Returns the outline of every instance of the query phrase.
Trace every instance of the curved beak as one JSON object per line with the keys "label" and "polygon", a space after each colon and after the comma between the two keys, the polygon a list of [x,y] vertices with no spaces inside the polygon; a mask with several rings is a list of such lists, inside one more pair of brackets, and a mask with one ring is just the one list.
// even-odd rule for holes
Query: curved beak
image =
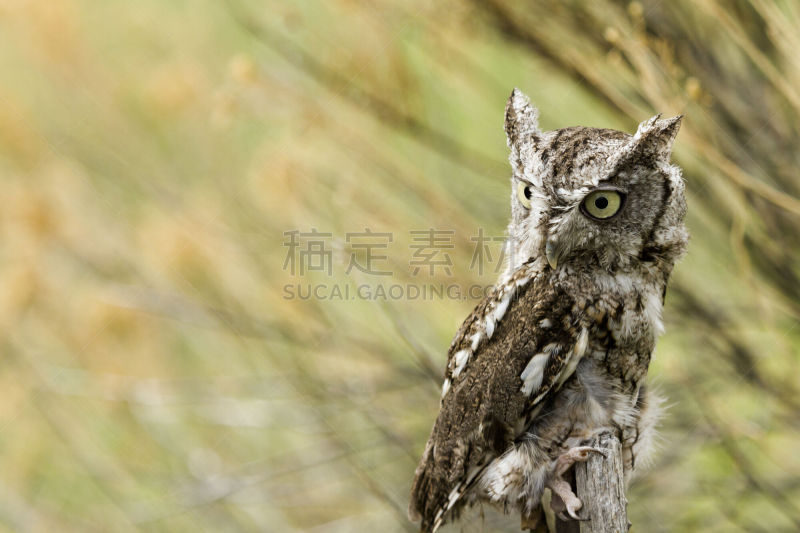
{"label": "curved beak", "polygon": [[554,239],[549,237],[546,242],[545,253],[546,258],[548,263],[553,270],[555,270],[558,264],[559,254],[559,249],[557,243]]}

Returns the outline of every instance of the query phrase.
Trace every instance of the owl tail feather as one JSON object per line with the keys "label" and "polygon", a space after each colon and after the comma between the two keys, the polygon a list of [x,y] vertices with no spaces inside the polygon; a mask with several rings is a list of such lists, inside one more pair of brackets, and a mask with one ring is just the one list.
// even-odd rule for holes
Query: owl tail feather
{"label": "owl tail feather", "polygon": [[439,479],[433,474],[435,465],[431,453],[432,445],[429,441],[415,474],[412,486],[408,512],[409,519],[413,522],[421,522],[420,531],[427,533],[433,533],[439,526],[443,517],[445,504],[442,500],[441,489],[445,480]]}
{"label": "owl tail feather", "polygon": [[445,521],[456,504],[460,500],[467,488],[467,484],[459,483],[451,490],[447,490],[447,480],[435,474],[435,462],[431,456],[431,443],[429,442],[418,467],[415,473],[408,510],[408,517],[413,522],[420,522],[420,531],[426,533],[434,533]]}
{"label": "owl tail feather", "polygon": [[421,521],[420,531],[424,533],[435,533],[446,521],[457,517],[461,509],[464,495],[468,492],[482,471],[482,467],[472,467],[465,479],[457,483],[448,492],[448,485],[447,480],[434,475],[434,460],[427,461],[427,452],[423,457],[415,475],[408,512],[409,519],[413,522]]}

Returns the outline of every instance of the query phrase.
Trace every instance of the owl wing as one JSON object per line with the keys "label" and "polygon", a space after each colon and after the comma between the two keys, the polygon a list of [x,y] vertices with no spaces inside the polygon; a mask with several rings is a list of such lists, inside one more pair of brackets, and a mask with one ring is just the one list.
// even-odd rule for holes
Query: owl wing
{"label": "owl wing", "polygon": [[421,531],[435,531],[472,482],[489,462],[507,450],[528,425],[528,417],[537,403],[544,401],[573,372],[588,343],[588,330],[581,326],[581,313],[576,314],[575,301],[539,276],[521,287],[517,285],[496,288],[479,304],[460,329],[450,349],[441,409],[414,478],[408,516],[413,520],[422,520]]}

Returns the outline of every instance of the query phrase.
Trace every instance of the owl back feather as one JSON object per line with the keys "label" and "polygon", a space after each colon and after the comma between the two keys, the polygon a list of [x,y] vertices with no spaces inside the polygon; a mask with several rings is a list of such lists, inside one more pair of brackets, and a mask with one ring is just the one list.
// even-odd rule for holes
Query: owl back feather
{"label": "owl back feather", "polygon": [[[564,369],[573,370],[586,346],[585,320],[576,320],[575,302],[564,293],[554,289],[547,276],[534,275],[532,281],[518,288],[502,321],[497,323],[493,336],[480,345],[464,369],[456,377],[448,370],[452,383],[443,398],[441,409],[415,475],[409,508],[409,518],[421,521],[421,531],[435,531],[445,519],[455,517],[464,503],[463,498],[486,467],[512,447],[516,438],[524,431],[534,412],[533,407],[565,381]],[[473,313],[459,332],[451,350],[451,361],[460,350],[459,336],[468,340],[470,328],[477,324],[486,324],[485,320],[475,320]],[[484,301],[475,310],[491,317],[493,305]],[[544,364],[536,365],[537,357],[544,357]]]}

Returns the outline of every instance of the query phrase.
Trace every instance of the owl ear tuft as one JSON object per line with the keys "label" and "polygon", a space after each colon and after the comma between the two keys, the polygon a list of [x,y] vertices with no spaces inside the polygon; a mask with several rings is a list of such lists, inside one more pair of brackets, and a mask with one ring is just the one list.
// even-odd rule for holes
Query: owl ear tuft
{"label": "owl ear tuft", "polygon": [[519,89],[515,88],[512,92],[507,102],[505,114],[505,129],[507,136],[507,140],[509,147],[513,149],[519,145],[519,143],[528,137],[539,133],[538,124],[538,110],[531,103],[529,98],[523,93]]}
{"label": "owl ear tuft", "polygon": [[660,113],[640,124],[631,142],[633,152],[641,156],[649,157],[658,162],[669,162],[673,143],[680,128],[683,114],[672,118],[662,119]]}

